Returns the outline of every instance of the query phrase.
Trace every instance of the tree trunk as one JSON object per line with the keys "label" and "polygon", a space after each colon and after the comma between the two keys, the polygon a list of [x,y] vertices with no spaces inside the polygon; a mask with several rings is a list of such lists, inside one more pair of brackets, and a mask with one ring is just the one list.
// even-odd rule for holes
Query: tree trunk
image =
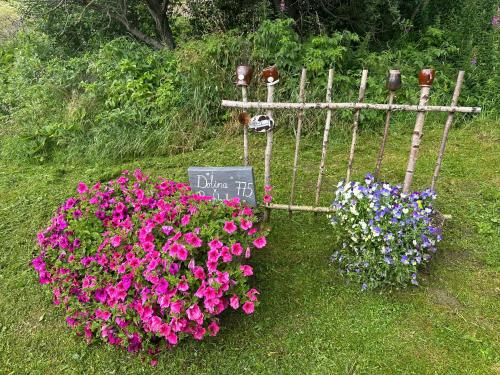
{"label": "tree trunk", "polygon": [[170,49],[174,49],[176,46],[172,31],[170,26],[168,17],[167,12],[169,4],[169,0],[165,0],[161,3],[157,0],[146,0],[146,4],[149,11],[155,23],[156,31],[162,45],[167,47]]}

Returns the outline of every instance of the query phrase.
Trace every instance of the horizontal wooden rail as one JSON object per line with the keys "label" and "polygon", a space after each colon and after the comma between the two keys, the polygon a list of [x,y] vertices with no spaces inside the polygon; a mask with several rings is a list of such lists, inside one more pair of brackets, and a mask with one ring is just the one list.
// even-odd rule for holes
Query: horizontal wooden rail
{"label": "horizontal wooden rail", "polygon": [[[337,209],[333,207],[323,207],[307,206],[297,205],[277,204],[272,203],[268,204],[259,205],[259,207],[264,207],[270,209],[274,209],[290,211],[297,211],[316,212],[329,213],[333,213],[337,211]],[[439,214],[446,220],[451,220],[453,215],[447,214]]]}
{"label": "horizontal wooden rail", "polygon": [[332,207],[318,207],[308,206],[294,205],[280,204],[276,204],[270,203],[263,206],[272,209],[284,210],[291,211],[300,211],[315,212],[332,213],[336,211],[336,209]]}
{"label": "horizontal wooden rail", "polygon": [[428,112],[466,113],[481,113],[481,107],[442,106],[427,106],[396,104],[383,104],[361,103],[292,103],[276,102],[272,103],[262,102],[249,102],[226,100],[222,100],[221,106],[225,107],[251,109],[294,109],[298,110],[319,109],[359,109],[399,111]]}

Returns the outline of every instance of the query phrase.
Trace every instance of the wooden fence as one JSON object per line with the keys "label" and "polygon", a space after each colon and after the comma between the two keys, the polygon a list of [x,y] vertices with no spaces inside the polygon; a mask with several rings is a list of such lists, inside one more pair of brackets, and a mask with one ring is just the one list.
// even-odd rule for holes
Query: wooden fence
{"label": "wooden fence", "polygon": [[[329,70],[326,88],[326,102],[314,103],[305,102],[305,86],[307,73],[306,69],[302,69],[299,91],[299,103],[273,102],[275,84],[279,83],[279,74],[275,66],[268,67],[261,73],[261,78],[267,86],[267,102],[252,102],[248,101],[247,87],[252,77],[253,69],[247,66],[238,66],[236,84],[242,88],[242,101],[222,100],[222,106],[231,108],[248,109],[267,109],[267,116],[272,117],[274,109],[288,109],[297,111],[297,122],[294,157],[291,181],[290,197],[288,203],[265,203],[267,220],[271,209],[294,211],[333,212],[333,207],[319,207],[319,201],[327,154],[327,150],[332,118],[332,111],[340,109],[354,109],[352,129],[352,137],[346,174],[346,182],[350,181],[351,177],[355,154],[359,122],[361,110],[373,110],[386,111],[386,118],[384,131],[379,150],[374,174],[377,178],[381,168],[390,125],[391,113],[395,111],[409,111],[417,113],[403,185],[403,192],[408,193],[411,187],[427,112],[448,112],[445,124],[435,167],[430,186],[434,191],[440,171],[448,137],[455,113],[480,113],[481,107],[462,107],[457,105],[464,77],[464,71],[459,72],[450,106],[433,106],[427,105],[435,73],[434,69],[424,69],[419,73],[420,99],[418,105],[393,103],[395,91],[401,86],[401,76],[398,70],[390,70],[387,85],[389,90],[388,103],[381,104],[364,102],[368,73],[367,69],[362,71],[357,103],[332,103],[333,69]],[[301,134],[304,114],[305,110],[326,110],[326,118],[325,122],[314,204],[310,205],[296,205],[294,200],[300,148]],[[271,163],[273,143],[273,128],[266,132],[267,138],[264,159],[264,181],[265,187],[271,185]],[[245,166],[249,164],[248,139],[248,120],[243,122],[243,158]],[[240,118],[249,119],[249,116],[240,116]]]}

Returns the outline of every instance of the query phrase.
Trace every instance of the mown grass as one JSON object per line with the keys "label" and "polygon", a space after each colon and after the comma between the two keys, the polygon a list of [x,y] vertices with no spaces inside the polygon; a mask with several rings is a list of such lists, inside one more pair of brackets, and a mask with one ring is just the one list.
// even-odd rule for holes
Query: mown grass
{"label": "mown grass", "polygon": [[[334,247],[332,229],[323,216],[274,212],[271,220],[272,230],[268,247],[253,258],[256,277],[252,281],[261,292],[261,304],[252,317],[231,313],[223,315],[220,335],[200,343],[188,340],[170,352],[163,354],[155,368],[124,352],[102,345],[87,346],[82,339],[74,336],[66,326],[60,310],[52,305],[49,291],[39,285],[29,265],[34,249],[36,231],[45,225],[52,212],[63,199],[73,192],[77,182],[111,178],[121,170],[139,167],[147,172],[185,181],[189,165],[235,165],[241,162],[241,137],[227,135],[206,144],[197,151],[167,158],[149,158],[112,165],[104,160],[97,164],[73,165],[66,164],[18,165],[2,159],[0,168],[0,373],[25,374],[60,373],[167,373],[226,374],[253,373],[446,374],[499,373],[499,263],[500,133],[498,121],[478,119],[452,130],[439,186],[438,210],[454,216],[446,225],[439,252],[420,288],[397,291],[361,292],[357,285],[346,285],[328,261]],[[276,202],[287,202],[293,156],[293,135],[280,131],[275,137],[273,182]],[[388,147],[383,177],[392,182],[401,181],[405,168],[411,129],[396,125]],[[334,129],[323,196],[325,205],[331,198],[333,187],[345,172],[349,141],[346,129]],[[321,138],[313,136],[302,141],[299,203],[312,202]],[[430,179],[441,132],[442,117],[431,117],[424,140],[414,188],[424,187]],[[360,136],[355,163],[355,177],[359,178],[374,167],[379,133],[366,131]],[[261,183],[264,136],[251,135],[252,159]]]}

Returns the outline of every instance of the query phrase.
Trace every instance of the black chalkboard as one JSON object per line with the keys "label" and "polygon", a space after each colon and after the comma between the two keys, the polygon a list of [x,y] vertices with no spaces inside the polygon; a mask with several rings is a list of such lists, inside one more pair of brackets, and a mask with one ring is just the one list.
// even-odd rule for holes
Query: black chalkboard
{"label": "black chalkboard", "polygon": [[253,167],[188,167],[188,173],[190,186],[195,193],[212,196],[216,199],[222,200],[237,197],[246,202],[252,206],[256,206],[255,187],[253,172]]}

